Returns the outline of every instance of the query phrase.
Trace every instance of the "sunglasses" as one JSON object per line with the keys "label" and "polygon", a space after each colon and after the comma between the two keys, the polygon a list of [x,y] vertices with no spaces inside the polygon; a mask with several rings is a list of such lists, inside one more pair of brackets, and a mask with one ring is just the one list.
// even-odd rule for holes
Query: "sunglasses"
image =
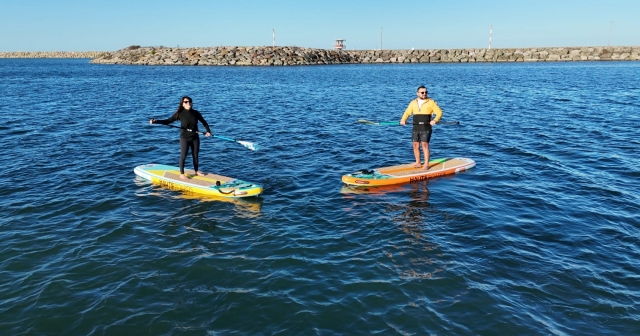
{"label": "sunglasses", "polygon": [[429,92],[425,91],[423,92],[417,92],[420,94],[426,94]]}
{"label": "sunglasses", "polygon": [[191,102],[189,101],[183,101],[183,104],[191,104]]}

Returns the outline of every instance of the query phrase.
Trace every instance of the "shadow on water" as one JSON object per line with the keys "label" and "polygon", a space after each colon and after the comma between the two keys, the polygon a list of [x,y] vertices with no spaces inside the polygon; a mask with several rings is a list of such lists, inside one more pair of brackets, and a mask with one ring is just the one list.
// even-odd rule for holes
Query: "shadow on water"
{"label": "shadow on water", "polygon": [[374,187],[368,186],[356,186],[343,184],[341,188],[340,193],[344,195],[357,194],[379,195],[380,196],[391,193],[401,192],[405,192],[409,190],[410,186],[405,184],[406,185],[398,185],[378,186]]}
{"label": "shadow on water", "polygon": [[[449,262],[442,248],[438,234],[455,216],[438,209],[429,202],[430,193],[429,186],[444,179],[450,180],[456,177],[444,177],[436,179],[407,184],[370,187],[343,185],[340,191],[345,197],[350,198],[359,195],[367,195],[375,197],[383,196],[387,199],[394,196],[399,197],[400,201],[385,202],[386,206],[384,212],[390,214],[391,221],[405,234],[402,242],[394,242],[392,247],[395,251],[385,251],[386,256],[392,261],[390,267],[396,270],[402,279],[408,280],[415,279],[431,279],[436,278],[436,274],[444,271]],[[407,203],[406,199],[407,195],[409,199]]]}
{"label": "shadow on water", "polygon": [[262,210],[263,198],[259,196],[255,197],[238,198],[224,197],[209,195],[205,195],[189,192],[182,190],[172,190],[152,183],[143,179],[136,177],[134,180],[135,185],[141,189],[136,191],[136,196],[145,197],[153,196],[154,197],[169,198],[175,200],[194,200],[202,202],[213,202],[230,203],[235,204],[238,212],[244,213],[250,217],[254,217],[251,215],[259,215]]}
{"label": "shadow on water", "polygon": [[404,269],[400,273],[401,278],[410,279],[430,279],[443,270],[443,266],[435,266],[443,263],[439,259],[443,255],[441,247],[430,233],[430,230],[442,220],[442,216],[436,211],[433,205],[429,203],[429,181],[407,184],[407,194],[410,199],[406,204],[389,204],[388,211],[394,213],[391,219],[406,236],[406,240],[409,245],[404,253],[412,253],[416,255],[408,259],[403,257],[402,265],[396,265]]}

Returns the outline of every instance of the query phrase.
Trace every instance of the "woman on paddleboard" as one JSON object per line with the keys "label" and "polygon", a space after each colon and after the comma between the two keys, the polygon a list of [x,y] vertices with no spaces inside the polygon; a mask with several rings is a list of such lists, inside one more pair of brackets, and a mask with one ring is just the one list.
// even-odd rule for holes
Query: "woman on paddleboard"
{"label": "woman on paddleboard", "polygon": [[180,170],[180,178],[185,180],[189,178],[184,174],[184,166],[187,154],[190,148],[192,154],[194,170],[198,176],[204,176],[205,174],[199,170],[198,161],[200,142],[198,133],[199,133],[197,125],[199,121],[205,128],[207,137],[211,136],[211,132],[208,124],[199,111],[192,109],[192,99],[185,95],[181,100],[177,110],[170,118],[163,120],[150,119],[150,124],[160,124],[167,125],[172,123],[177,120],[180,120],[181,124],[180,143],[181,153],[179,166]]}
{"label": "woman on paddleboard", "polygon": [[[417,90],[417,98],[410,102],[399,123],[404,126],[408,118],[413,114],[413,119],[412,142],[414,155],[416,160],[414,167],[418,168],[422,166],[422,169],[429,170],[429,161],[430,157],[429,142],[431,137],[432,127],[442,118],[442,111],[434,100],[429,99],[427,90],[425,86],[420,86]],[[420,144],[422,144],[422,148],[425,161],[422,165],[420,159]],[[435,118],[431,118],[435,113]]]}

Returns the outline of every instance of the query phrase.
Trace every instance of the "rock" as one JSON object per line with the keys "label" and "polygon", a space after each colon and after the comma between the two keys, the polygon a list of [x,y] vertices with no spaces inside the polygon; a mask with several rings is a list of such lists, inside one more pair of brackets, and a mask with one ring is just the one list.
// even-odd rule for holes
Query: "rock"
{"label": "rock", "polygon": [[[418,50],[346,50],[342,51],[294,47],[244,47],[240,46],[196,48],[130,47],[113,52],[96,53],[91,63],[113,64],[160,65],[258,65],[262,66],[275,65],[279,66],[312,64],[407,63],[433,63],[501,62],[571,61],[602,60],[638,60],[640,47],[583,47],[561,48],[517,48],[485,49],[440,49]],[[38,53],[0,53],[0,57],[37,57],[42,55]]]}

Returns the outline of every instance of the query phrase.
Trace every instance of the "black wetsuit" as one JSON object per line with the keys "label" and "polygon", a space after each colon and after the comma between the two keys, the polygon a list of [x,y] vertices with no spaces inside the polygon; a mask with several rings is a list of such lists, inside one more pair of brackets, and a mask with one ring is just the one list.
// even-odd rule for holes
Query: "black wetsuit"
{"label": "black wetsuit", "polygon": [[181,174],[184,174],[184,165],[188,151],[191,149],[195,173],[198,171],[198,159],[200,143],[197,125],[198,121],[203,124],[207,132],[211,133],[209,126],[202,116],[199,111],[191,109],[190,110],[184,109],[165,120],[155,120],[154,123],[167,125],[179,119],[181,123],[180,142],[181,152],[179,168]]}

